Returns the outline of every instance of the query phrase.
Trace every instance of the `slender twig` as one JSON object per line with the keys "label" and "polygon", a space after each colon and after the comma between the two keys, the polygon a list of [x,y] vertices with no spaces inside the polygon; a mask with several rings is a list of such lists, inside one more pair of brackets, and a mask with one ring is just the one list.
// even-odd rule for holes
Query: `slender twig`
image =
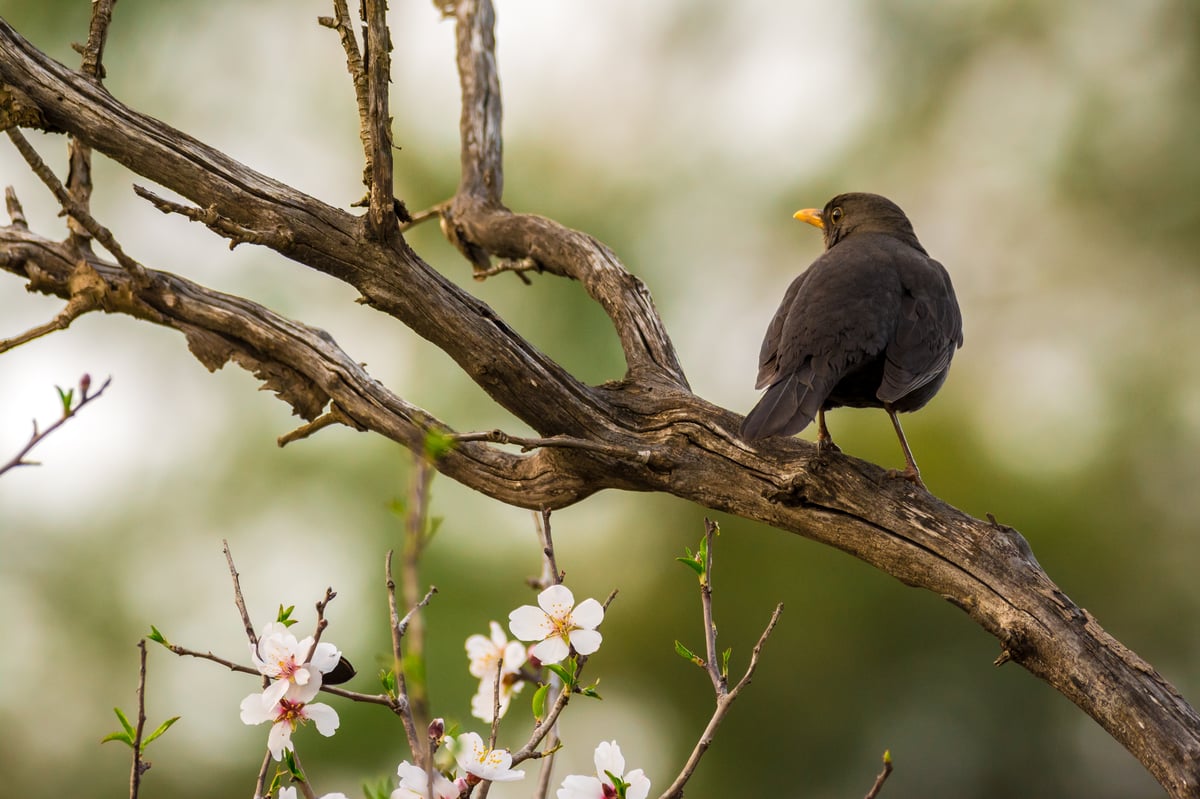
{"label": "slender twig", "polygon": [[294,241],[292,231],[282,227],[260,230],[242,225],[219,213],[214,204],[202,209],[168,200],[137,184],[132,187],[137,195],[148,201],[164,214],[176,214],[202,224],[215,233],[229,240],[229,249],[234,249],[238,244],[246,243],[266,246],[276,250],[284,250],[291,246]]}
{"label": "slender twig", "polygon": [[22,230],[28,230],[28,222],[21,204],[13,186],[10,185],[5,187],[5,200],[6,210],[10,218],[11,225]]}
{"label": "slender twig", "polygon": [[234,563],[227,539],[222,539],[223,551],[225,555],[233,584],[235,603],[243,623],[245,632],[252,648],[257,648],[258,640],[247,610],[240,584],[239,574]]}
{"label": "slender twig", "polygon": [[401,644],[402,634],[396,596],[396,586],[392,574],[392,561],[393,553],[390,549],[385,556],[385,582],[388,600],[393,649],[393,672],[395,676],[398,697],[403,698],[403,710],[399,713],[410,750],[418,766],[428,772],[429,765],[426,761],[425,754],[426,747],[419,745],[420,740],[417,735],[402,664],[403,657]]}
{"label": "slender twig", "polygon": [[449,207],[451,201],[448,200],[430,207],[430,208],[411,214],[409,221],[401,223],[400,230],[405,232],[424,222],[441,217],[445,209]]}
{"label": "slender twig", "polygon": [[76,201],[20,131],[16,127],[8,129],[7,134],[30,167],[57,198],[64,211],[79,222],[87,232],[113,255],[121,267],[133,276],[135,285],[140,288],[147,286],[149,281],[145,268],[139,263],[126,254],[111,232],[97,221],[86,208]]}
{"label": "slender twig", "polygon": [[749,684],[758,664],[762,647],[774,629],[783,610],[783,603],[776,606],[767,625],[753,649],[749,664],[743,676],[733,688],[724,693],[718,692],[715,710],[705,729],[680,773],[668,789],[661,795],[660,799],[676,799],[682,796],[684,787],[693,774],[701,759],[712,743],[717,729],[740,692]]}
{"label": "slender twig", "polygon": [[635,451],[590,440],[573,438],[566,436],[557,436],[546,438],[530,438],[511,435],[497,429],[486,431],[480,431],[454,434],[450,437],[457,442],[484,441],[493,443],[517,445],[525,452],[538,448],[549,447],[566,447],[598,452],[619,458],[649,464],[651,455],[649,451]]}
{"label": "slender twig", "polygon": [[727,677],[722,672],[716,645],[717,629],[713,616],[712,601],[712,564],[715,536],[719,529],[717,523],[707,518],[705,518],[705,561],[701,578],[701,603],[705,631],[706,669],[718,695],[725,693],[727,689]]}
{"label": "slender twig", "polygon": [[145,711],[145,696],[147,652],[144,638],[138,642],[140,664],[138,686],[137,690],[138,710],[137,721],[133,745],[133,760],[130,779],[130,799],[137,799],[139,793],[142,774],[149,768],[149,764],[143,760],[142,742],[146,718]]}
{"label": "slender twig", "polygon": [[326,413],[286,434],[277,438],[277,444],[281,448],[292,442],[306,438],[326,427],[336,424],[341,424],[359,431],[365,431],[366,428],[345,414],[335,402]]}
{"label": "slender twig", "polygon": [[34,327],[12,338],[0,340],[0,353],[13,349],[50,333],[67,329],[76,318],[90,311],[97,310],[100,306],[93,294],[83,292],[72,295],[63,309],[52,319],[48,322]]}
{"label": "slender twig", "polygon": [[254,795],[255,799],[265,799],[267,780],[270,768],[273,761],[273,754],[268,750],[264,755],[263,761],[257,777]]}
{"label": "slender twig", "polygon": [[431,585],[424,597],[420,601],[413,605],[397,625],[400,636],[404,636],[411,622],[419,611],[428,605],[434,594],[438,593],[437,587]]}
{"label": "slender twig", "polygon": [[508,272],[512,272],[522,279],[527,285],[532,285],[531,281],[524,275],[525,272],[534,271],[543,271],[543,266],[533,258],[527,257],[518,259],[499,259],[491,266],[485,269],[477,269],[472,272],[472,277],[477,281],[482,281],[489,277]]}
{"label": "slender twig", "polygon": [[313,789],[300,761],[299,754],[293,750],[292,757],[296,767],[296,771],[304,777],[301,779],[292,779],[292,785],[298,784],[302,793],[306,799],[317,799],[316,795]]}
{"label": "slender twig", "polygon": [[553,771],[553,767],[555,759],[553,755],[560,745],[556,727],[550,730],[545,739],[545,749],[546,755],[543,759],[539,769],[537,785],[532,799],[544,799],[548,794]]}
{"label": "slender twig", "polygon": [[317,621],[312,643],[304,659],[303,663],[309,663],[315,654],[322,635],[328,625],[328,621],[324,618],[324,612],[327,606],[337,595],[330,586],[326,590],[324,598],[316,603]]}
{"label": "slender twig", "polygon": [[424,671],[426,634],[423,617],[418,611],[422,606],[419,600],[420,585],[420,561],[429,539],[428,515],[431,485],[434,473],[430,460],[422,454],[415,454],[415,466],[410,485],[410,495],[406,514],[401,566],[401,589],[405,605],[410,608],[400,632],[406,640],[406,661],[413,669],[406,675],[409,701],[417,730],[426,728],[429,721],[429,706],[427,684]]}
{"label": "slender twig", "polygon": [[494,749],[496,744],[500,714],[500,692],[501,680],[503,669],[503,656],[502,654],[496,665],[495,674],[493,684],[493,716],[491,722],[488,749]]}
{"label": "slender twig", "polygon": [[877,776],[871,788],[866,795],[864,799],[876,799],[883,786],[893,769],[892,758],[891,760],[890,751],[885,751],[882,759],[883,763],[883,767],[881,771]]}
{"label": "slender twig", "polygon": [[106,76],[102,63],[103,52],[106,42],[116,0],[93,0],[91,17],[87,42],[79,51],[83,57],[80,71],[99,82]]}
{"label": "slender twig", "polygon": [[540,577],[533,586],[538,590],[542,590],[552,585],[561,584],[564,574],[558,569],[552,537],[550,519],[552,510],[544,507],[539,514],[534,514],[535,524],[542,546],[542,572]]}
{"label": "slender twig", "polygon": [[33,430],[30,438],[24,446],[6,463],[0,467],[0,476],[17,466],[37,465],[37,462],[24,459],[34,447],[73,417],[86,405],[101,395],[111,383],[111,376],[93,393],[88,393],[91,378],[84,374],[80,381],[80,401],[74,406],[64,410],[63,415],[45,430],[39,430],[36,420],[33,421]]}

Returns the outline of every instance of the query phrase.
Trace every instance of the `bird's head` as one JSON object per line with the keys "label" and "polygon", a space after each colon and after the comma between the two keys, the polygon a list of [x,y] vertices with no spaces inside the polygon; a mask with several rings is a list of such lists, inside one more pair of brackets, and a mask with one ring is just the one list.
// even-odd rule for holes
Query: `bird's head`
{"label": "bird's head", "polygon": [[867,193],[845,193],[831,199],[822,210],[811,208],[797,211],[793,217],[822,229],[826,248],[831,248],[846,237],[858,233],[870,232],[887,234],[899,239],[924,252],[906,215],[895,203],[880,195]]}

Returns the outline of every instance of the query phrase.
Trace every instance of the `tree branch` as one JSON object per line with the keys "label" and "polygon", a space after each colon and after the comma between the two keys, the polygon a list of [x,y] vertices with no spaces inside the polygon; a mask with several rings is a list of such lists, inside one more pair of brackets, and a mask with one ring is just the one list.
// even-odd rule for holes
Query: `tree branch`
{"label": "tree branch", "polygon": [[[478,442],[460,442],[435,462],[438,470],[490,496],[530,509],[561,508],[604,488],[666,492],[718,511],[756,520],[843,550],[903,581],[943,596],[996,638],[1006,655],[1079,705],[1139,759],[1173,797],[1195,796],[1200,780],[1200,716],[1150,665],[1116,641],[1049,579],[1018,532],[968,515],[864,462],[835,453],[819,457],[811,444],[789,438],[745,444],[736,434],[741,417],[691,394],[647,290],[601,243],[543,218],[510,213],[502,205],[498,141],[500,113],[490,2],[466,0],[457,6],[459,55],[464,91],[464,164],[472,164],[442,222],[453,239],[497,258],[532,259],[550,273],[577,279],[613,321],[630,369],[623,381],[587,387],[519,336],[494,311],[429,268],[398,235],[386,243],[371,238],[366,222],[255,172],[183,133],[128,108],[88,78],[47,58],[0,19],[0,130],[17,124],[64,132],[246,230],[288,232],[265,243],[287,257],[344,281],[359,290],[365,303],[394,317],[450,355],[494,400],[548,439],[560,436],[596,443],[600,448],[553,447],[518,456]],[[446,427],[379,385],[323,333],[273,314],[262,306],[200,287],[180,277],[148,270],[148,286],[111,264],[89,257],[86,261],[104,281],[103,308],[184,331],[194,354],[212,369],[232,359],[261,377],[306,418],[316,418],[331,398],[356,423],[418,451],[428,430]],[[0,268],[24,278],[34,290],[69,298],[68,278],[80,254],[14,225],[0,229]]]}

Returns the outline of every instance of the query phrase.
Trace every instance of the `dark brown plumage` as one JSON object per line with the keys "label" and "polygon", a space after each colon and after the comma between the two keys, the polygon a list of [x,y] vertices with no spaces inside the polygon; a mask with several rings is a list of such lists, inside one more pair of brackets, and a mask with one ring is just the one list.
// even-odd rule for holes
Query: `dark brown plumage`
{"label": "dark brown plumage", "polygon": [[761,348],[757,386],[768,390],[747,416],[740,431],[745,440],[798,433],[818,418],[818,446],[836,450],[825,424],[823,411],[841,406],[882,408],[889,413],[905,454],[906,470],[901,474],[919,485],[923,484],[896,414],[921,409],[936,393],[945,381],[954,352],[963,344],[961,316],[950,278],[944,267],[925,252],[904,212],[889,200],[876,194],[850,193],[832,198],[822,211],[807,208],[794,216],[823,229],[826,251],[791,284],[769,326]]}

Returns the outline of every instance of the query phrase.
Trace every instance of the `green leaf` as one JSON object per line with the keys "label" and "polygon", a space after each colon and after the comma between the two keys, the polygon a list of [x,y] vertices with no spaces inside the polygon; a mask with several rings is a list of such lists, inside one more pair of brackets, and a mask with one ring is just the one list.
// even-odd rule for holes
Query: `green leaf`
{"label": "green leaf", "polygon": [[166,647],[170,646],[169,642],[165,638],[165,636],[153,625],[151,625],[151,631],[147,638],[152,641],[156,642]]}
{"label": "green leaf", "polygon": [[598,681],[591,685],[580,689],[579,693],[584,696],[597,699],[602,701],[602,697],[597,690]]}
{"label": "green leaf", "polygon": [[702,576],[704,569],[703,564],[691,557],[677,557],[676,560],[693,570],[698,576]]}
{"label": "green leaf", "polygon": [[74,389],[64,391],[61,387],[55,386],[57,392],[62,406],[63,416],[70,416],[74,395]]}
{"label": "green leaf", "polygon": [[109,734],[101,739],[101,743],[112,741],[119,741],[124,743],[132,749],[133,741],[126,732],[118,731]]}
{"label": "green leaf", "polygon": [[379,677],[382,687],[389,697],[396,698],[398,689],[397,684],[397,678],[395,672],[389,669],[381,669],[379,673]]}
{"label": "green leaf", "polygon": [[539,685],[532,698],[532,712],[536,722],[540,724],[545,715],[545,709],[546,701],[549,689],[549,683],[544,683]]}
{"label": "green leaf", "polygon": [[298,621],[291,618],[291,614],[294,612],[295,606],[290,606],[285,609],[280,603],[276,621],[285,625],[285,627],[289,627],[297,623]]}
{"label": "green leaf", "polygon": [[732,652],[732,648],[728,648],[722,652],[722,659],[721,674],[723,678],[727,678],[728,676],[729,663]]}
{"label": "green leaf", "polygon": [[560,664],[547,664],[546,668],[558,676],[566,687],[574,688],[576,684],[576,680],[572,669],[569,669]]}
{"label": "green leaf", "polygon": [[457,444],[457,442],[453,436],[439,431],[431,430],[426,433],[424,444],[424,453],[431,461],[435,461],[454,449]]}
{"label": "green leaf", "polygon": [[362,788],[365,799],[389,799],[391,792],[390,780],[385,779],[379,781],[374,787],[368,783],[364,782]]}
{"label": "green leaf", "polygon": [[675,640],[675,652],[683,658],[692,662],[703,669],[705,665],[704,661],[679,641]]}
{"label": "green leaf", "polygon": [[297,762],[293,750],[284,749],[284,759],[283,763],[286,768],[288,773],[294,781],[306,782],[306,779]]}
{"label": "green leaf", "polygon": [[180,716],[175,716],[165,721],[148,736],[143,742],[143,749],[153,741],[159,737],[176,722],[180,719]]}
{"label": "green leaf", "polygon": [[135,729],[125,714],[121,710],[119,707],[114,707],[113,709],[126,733],[132,742],[135,733]]}

